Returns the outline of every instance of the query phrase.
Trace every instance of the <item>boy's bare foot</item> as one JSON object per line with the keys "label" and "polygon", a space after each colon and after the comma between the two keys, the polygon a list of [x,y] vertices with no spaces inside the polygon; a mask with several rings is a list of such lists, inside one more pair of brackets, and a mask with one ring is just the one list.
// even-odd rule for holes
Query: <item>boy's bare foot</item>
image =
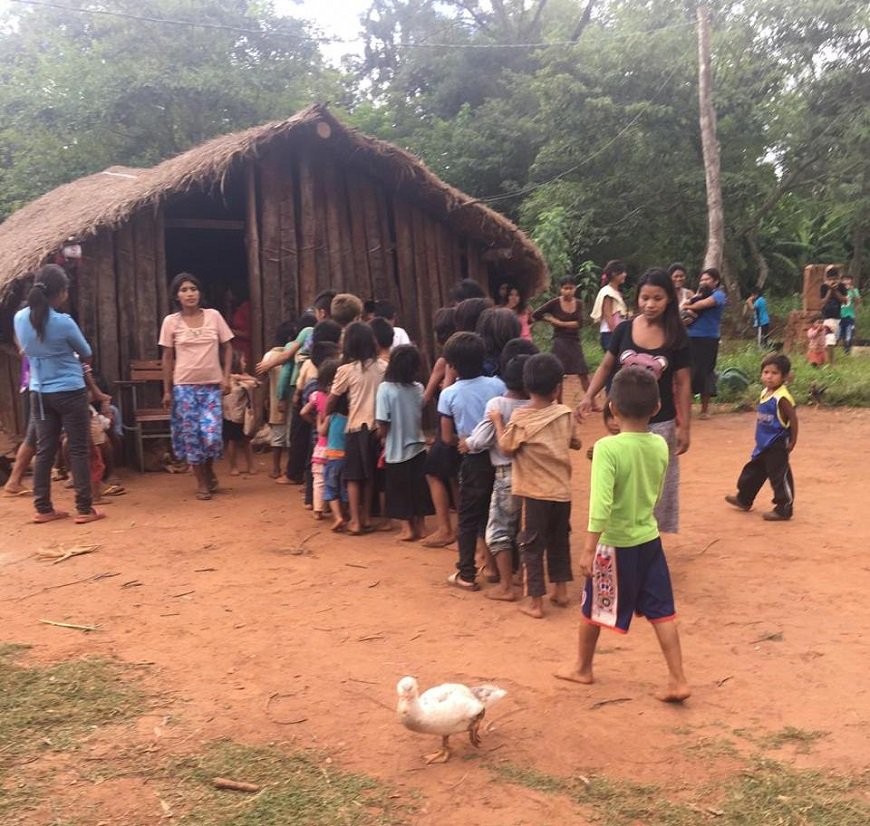
{"label": "boy's bare foot", "polygon": [[403,542],[412,542],[417,541],[420,537],[416,533],[412,532],[407,532],[403,531],[398,535],[397,540]]}
{"label": "boy's bare foot", "polygon": [[283,474],[279,471],[274,471],[274,470],[269,474],[269,478],[276,480],[280,478]]}
{"label": "boy's bare foot", "polygon": [[324,515],[322,511],[314,511],[313,514],[315,520],[319,521],[323,519]]}
{"label": "boy's bare foot", "polygon": [[305,503],[304,506],[305,509],[309,510],[313,510],[313,504],[311,503]]}
{"label": "boy's bare foot", "polygon": [[343,519],[339,519],[334,521],[330,529],[334,532],[342,532],[347,528],[347,523]]}
{"label": "boy's bare foot", "polygon": [[229,475],[234,476],[238,476],[240,475],[240,471],[236,468],[232,468],[229,472]]}
{"label": "boy's bare foot", "polygon": [[687,683],[674,683],[672,681],[664,691],[656,692],[655,697],[663,702],[672,703],[680,703],[691,696],[691,689]]}
{"label": "boy's bare foot", "polygon": [[574,665],[569,667],[564,667],[554,672],[554,676],[558,679],[566,681],[573,682],[585,685],[591,685],[594,681],[592,671],[581,671],[578,666]]}
{"label": "boy's bare foot", "polygon": [[486,598],[494,600],[512,602],[516,600],[516,597],[512,589],[496,588],[487,590],[484,594]]}
{"label": "boy's bare foot", "polygon": [[552,594],[549,598],[550,602],[554,605],[560,607],[567,607],[570,605],[570,601],[568,597],[555,594]]}
{"label": "boy's bare foot", "polygon": [[256,468],[251,467],[246,471],[248,475],[257,475],[258,472]]}
{"label": "boy's bare foot", "polygon": [[518,608],[520,612],[530,617],[537,619],[542,619],[544,616],[540,600],[533,602],[528,602],[521,604]]}

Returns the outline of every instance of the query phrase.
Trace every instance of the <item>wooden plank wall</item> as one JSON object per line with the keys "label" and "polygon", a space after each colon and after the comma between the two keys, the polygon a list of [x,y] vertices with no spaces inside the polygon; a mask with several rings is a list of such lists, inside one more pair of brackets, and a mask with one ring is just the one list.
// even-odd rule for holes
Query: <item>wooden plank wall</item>
{"label": "wooden plank wall", "polygon": [[23,419],[23,413],[19,391],[20,371],[20,360],[16,347],[11,344],[1,344],[0,349],[0,424],[7,434],[14,436],[23,436],[27,424]]}

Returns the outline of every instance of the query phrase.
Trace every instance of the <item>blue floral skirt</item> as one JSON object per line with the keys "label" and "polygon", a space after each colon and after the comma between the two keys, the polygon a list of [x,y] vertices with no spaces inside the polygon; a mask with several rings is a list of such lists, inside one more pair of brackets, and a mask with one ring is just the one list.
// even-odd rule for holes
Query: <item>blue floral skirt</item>
{"label": "blue floral skirt", "polygon": [[223,414],[222,407],[222,394],[220,385],[182,385],[173,385],[173,399],[171,415],[172,449],[177,460],[184,460],[193,465],[199,465],[209,460],[221,458],[223,446],[222,429]]}

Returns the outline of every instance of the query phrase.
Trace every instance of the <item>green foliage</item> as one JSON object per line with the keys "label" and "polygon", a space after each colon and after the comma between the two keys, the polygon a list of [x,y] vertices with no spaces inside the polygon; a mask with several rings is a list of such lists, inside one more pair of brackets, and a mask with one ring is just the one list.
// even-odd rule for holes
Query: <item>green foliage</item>
{"label": "green foliage", "polygon": [[[338,89],[332,74],[325,70],[315,44],[303,39],[308,30],[296,20],[276,16],[268,3],[230,0],[119,0],[111,4],[111,10],[158,18],[215,24],[228,29],[153,23],[106,15],[69,12],[57,8],[17,6],[9,13],[0,38],[0,217],[59,183],[117,164],[133,166],[151,165],[211,137],[271,119],[286,117],[312,100]],[[85,10],[103,8],[103,4],[80,0],[67,4]]]}

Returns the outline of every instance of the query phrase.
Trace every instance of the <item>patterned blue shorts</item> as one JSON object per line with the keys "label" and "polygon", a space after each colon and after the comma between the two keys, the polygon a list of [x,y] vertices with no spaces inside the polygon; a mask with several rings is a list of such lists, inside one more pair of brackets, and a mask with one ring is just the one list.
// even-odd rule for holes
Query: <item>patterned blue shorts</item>
{"label": "patterned blue shorts", "polygon": [[221,386],[217,385],[174,385],[172,392],[173,398],[171,416],[172,448],[176,459],[184,460],[193,465],[199,465],[209,460],[221,458],[223,447],[222,427],[223,419]]}

